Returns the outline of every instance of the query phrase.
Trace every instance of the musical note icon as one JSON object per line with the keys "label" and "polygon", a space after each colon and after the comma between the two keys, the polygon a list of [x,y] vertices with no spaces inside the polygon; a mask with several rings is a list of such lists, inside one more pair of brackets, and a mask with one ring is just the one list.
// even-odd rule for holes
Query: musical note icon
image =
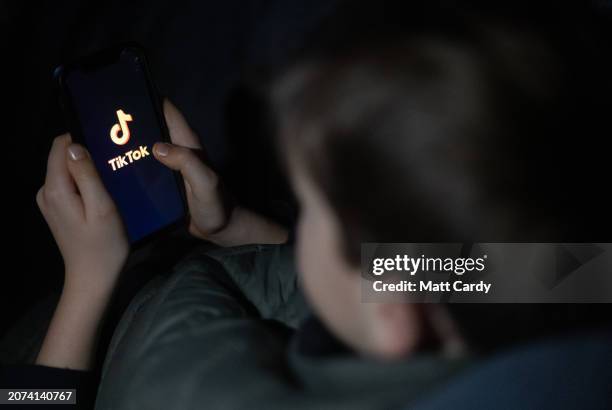
{"label": "musical note icon", "polygon": [[[118,118],[119,124],[114,124],[110,131],[110,135],[111,139],[115,144],[120,145],[125,145],[129,141],[130,137],[130,131],[127,122],[132,120],[132,116],[129,114],[125,114],[122,109],[116,110],[116,113]],[[119,132],[121,132],[121,136],[119,136]]]}

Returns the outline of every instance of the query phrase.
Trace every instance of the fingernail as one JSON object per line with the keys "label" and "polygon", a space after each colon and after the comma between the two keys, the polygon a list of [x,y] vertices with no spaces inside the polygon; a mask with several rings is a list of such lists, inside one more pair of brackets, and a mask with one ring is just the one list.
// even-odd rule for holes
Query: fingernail
{"label": "fingernail", "polygon": [[155,146],[155,150],[158,155],[164,157],[168,155],[170,148],[168,144],[164,143],[157,143]]}
{"label": "fingernail", "polygon": [[71,144],[68,148],[68,152],[71,159],[75,161],[81,160],[87,157],[88,153],[87,152],[81,145],[75,144]]}

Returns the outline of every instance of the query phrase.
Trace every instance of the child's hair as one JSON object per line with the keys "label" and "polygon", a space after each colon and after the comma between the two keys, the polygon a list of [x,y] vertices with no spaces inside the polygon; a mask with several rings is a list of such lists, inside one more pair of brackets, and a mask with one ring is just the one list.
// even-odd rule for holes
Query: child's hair
{"label": "child's hair", "polygon": [[527,241],[532,242],[605,241],[610,219],[607,141],[610,137],[611,75],[606,37],[595,30],[594,22],[584,9],[561,10],[552,3],[546,9],[516,8],[495,12],[479,7],[432,1],[409,9],[379,2],[357,6],[351,2],[333,17],[276,83],[273,96],[283,148],[305,165],[306,172],[325,195],[341,223],[345,256],[352,263],[358,266],[361,242]]}

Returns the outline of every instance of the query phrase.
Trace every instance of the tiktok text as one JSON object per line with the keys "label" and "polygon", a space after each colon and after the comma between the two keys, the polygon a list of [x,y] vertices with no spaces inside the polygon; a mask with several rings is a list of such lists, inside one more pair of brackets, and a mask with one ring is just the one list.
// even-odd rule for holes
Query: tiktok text
{"label": "tiktok text", "polygon": [[108,161],[113,171],[115,171],[121,168],[150,155],[149,151],[147,146],[139,146],[138,149],[131,150],[127,152],[124,155],[120,155]]}

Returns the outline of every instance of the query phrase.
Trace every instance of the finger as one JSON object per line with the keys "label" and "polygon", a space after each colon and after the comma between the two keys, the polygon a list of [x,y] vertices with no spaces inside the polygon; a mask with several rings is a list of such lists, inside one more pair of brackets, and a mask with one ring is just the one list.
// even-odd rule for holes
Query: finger
{"label": "finger", "polygon": [[202,149],[201,145],[197,136],[192,130],[181,113],[169,100],[165,99],[163,103],[163,108],[171,139],[174,144],[190,148]]}
{"label": "finger", "polygon": [[46,204],[44,192],[44,185],[37,191],[36,198],[36,202],[38,206],[39,209],[43,215],[44,217],[46,210]]}
{"label": "finger", "polygon": [[[47,203],[45,192],[45,186],[43,185],[38,191],[36,195],[36,202],[41,213],[50,228],[53,225],[54,221],[53,217],[53,213],[50,214],[49,210],[49,206]],[[66,211],[68,207],[62,205],[59,212]],[[83,209],[82,205],[78,205],[79,212],[82,214]],[[77,196],[76,202],[80,202]]]}
{"label": "finger", "polygon": [[44,194],[52,198],[64,198],[70,195],[76,195],[76,188],[69,173],[66,163],[66,147],[70,144],[71,139],[69,134],[63,134],[54,139],[49,155],[47,163],[47,170],[45,182],[45,187]]}
{"label": "finger", "polygon": [[182,175],[188,188],[195,196],[204,195],[211,192],[217,187],[218,179],[216,173],[209,168],[199,157],[196,150],[188,148],[165,143],[156,143],[153,148],[153,152],[156,158],[165,165],[174,170],[179,171]]}
{"label": "finger", "polygon": [[103,184],[87,150],[82,146],[78,144],[71,144],[67,147],[68,159],[68,167],[70,174],[74,180],[82,198],[85,208],[86,216],[93,212],[99,215],[108,212],[114,208],[114,204],[111,198]]}
{"label": "finger", "polygon": [[66,221],[66,217],[84,216],[84,208],[80,199],[77,194],[72,194],[72,196],[67,198],[60,198],[62,202],[54,202],[54,198],[47,199],[46,187],[43,185],[38,191],[36,195],[36,202],[40,211],[48,226],[51,228],[56,224],[57,217],[61,220]]}

